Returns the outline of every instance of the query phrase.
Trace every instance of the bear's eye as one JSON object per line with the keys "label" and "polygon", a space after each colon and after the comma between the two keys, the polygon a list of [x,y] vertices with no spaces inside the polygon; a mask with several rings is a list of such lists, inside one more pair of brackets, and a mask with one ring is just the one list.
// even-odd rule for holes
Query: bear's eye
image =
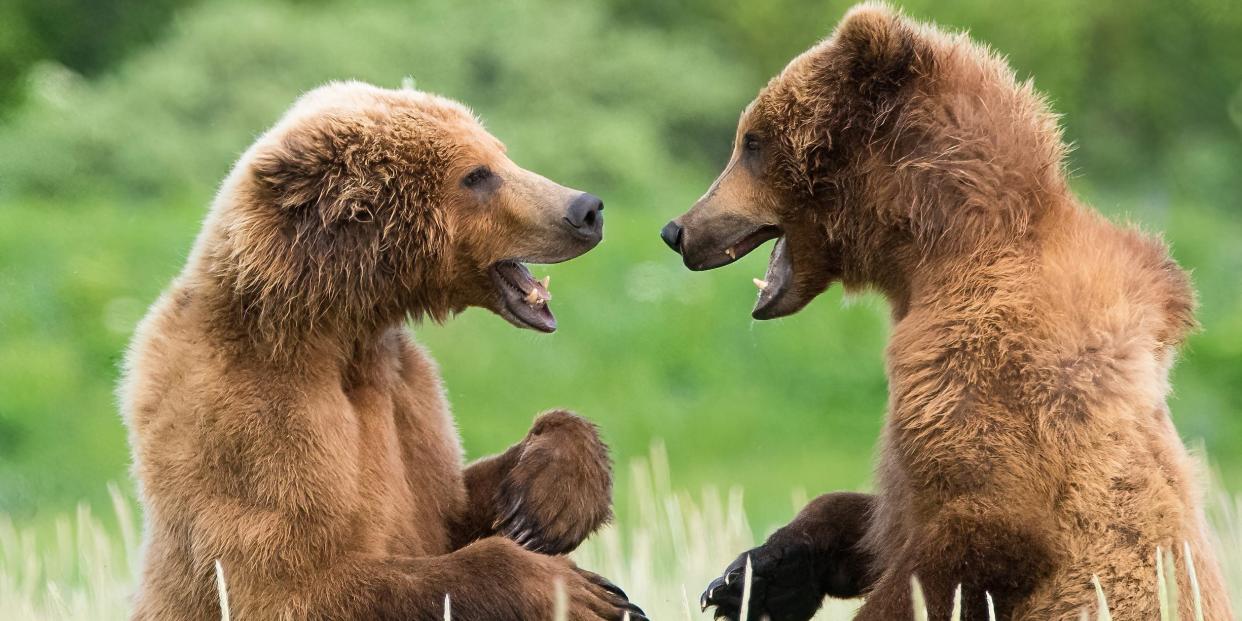
{"label": "bear's eye", "polygon": [[462,180],[462,184],[468,188],[473,188],[478,186],[491,177],[492,173],[488,167],[484,166],[478,166],[470,171]]}
{"label": "bear's eye", "polygon": [[746,152],[758,152],[761,146],[759,138],[753,134],[746,134],[743,138],[743,147]]}

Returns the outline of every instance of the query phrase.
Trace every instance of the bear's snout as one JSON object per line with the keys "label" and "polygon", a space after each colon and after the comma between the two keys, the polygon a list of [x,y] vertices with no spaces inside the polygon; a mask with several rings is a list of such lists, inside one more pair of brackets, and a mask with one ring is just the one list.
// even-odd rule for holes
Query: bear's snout
{"label": "bear's snout", "polygon": [[660,236],[663,241],[675,252],[681,255],[681,243],[683,231],[682,227],[675,221],[670,221],[661,229]]}
{"label": "bear's snout", "polygon": [[600,198],[592,194],[584,192],[571,201],[564,220],[575,234],[589,241],[593,244],[598,243],[602,238],[604,204]]}

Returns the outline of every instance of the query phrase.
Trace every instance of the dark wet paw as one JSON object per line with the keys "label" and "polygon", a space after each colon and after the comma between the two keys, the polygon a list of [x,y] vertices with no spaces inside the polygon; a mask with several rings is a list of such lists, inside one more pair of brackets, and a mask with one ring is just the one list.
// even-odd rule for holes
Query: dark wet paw
{"label": "dark wet paw", "polygon": [[721,576],[710,583],[699,599],[701,608],[715,607],[714,617],[740,621],[747,559],[751,561],[752,571],[747,620],[769,619],[773,621],[804,621],[811,618],[822,604],[824,594],[820,581],[820,562],[809,545],[797,542],[770,542],[745,553],[728,566]]}

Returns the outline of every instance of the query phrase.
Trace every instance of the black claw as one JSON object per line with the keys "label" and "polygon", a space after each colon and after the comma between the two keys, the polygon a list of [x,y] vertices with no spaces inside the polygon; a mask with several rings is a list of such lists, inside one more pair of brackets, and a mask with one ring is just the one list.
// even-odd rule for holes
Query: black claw
{"label": "black claw", "polygon": [[628,595],[619,587],[606,580],[602,580],[601,587],[620,598],[628,601]]}
{"label": "black claw", "polygon": [[631,619],[647,619],[645,612],[638,606],[630,602],[626,602],[624,609],[630,613]]}
{"label": "black claw", "polygon": [[738,614],[737,610],[740,605],[739,584],[734,581],[739,573],[735,568],[712,581],[700,597],[700,607],[703,612],[709,607],[715,607],[713,618],[737,619]]}
{"label": "black claw", "polygon": [[516,541],[518,536],[526,529],[526,520],[523,515],[509,521],[506,526],[506,536]]}
{"label": "black claw", "polygon": [[703,607],[714,604],[717,590],[726,585],[722,578],[717,578],[710,583],[704,592],[701,597],[701,603]]}
{"label": "black claw", "polygon": [[528,528],[523,530],[519,537],[515,539],[517,544],[528,549],[539,542],[539,536],[538,531],[533,528]]}
{"label": "black claw", "polygon": [[521,504],[520,500],[516,500],[511,503],[510,508],[504,516],[496,519],[493,524],[493,529],[499,532],[503,529],[507,530],[510,522],[514,519],[520,509]]}
{"label": "black claw", "polygon": [[590,582],[627,602],[628,605],[628,595],[619,587],[606,578],[596,573],[582,570]]}

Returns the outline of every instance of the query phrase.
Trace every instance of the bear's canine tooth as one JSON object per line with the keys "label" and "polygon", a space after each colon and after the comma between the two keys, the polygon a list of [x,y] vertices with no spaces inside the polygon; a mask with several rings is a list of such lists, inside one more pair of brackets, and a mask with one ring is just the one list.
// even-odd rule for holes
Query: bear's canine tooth
{"label": "bear's canine tooth", "polygon": [[550,275],[547,275],[540,281],[544,289],[548,288],[550,284]]}
{"label": "bear's canine tooth", "polygon": [[732,259],[736,259],[736,256],[734,251],[733,248],[728,248],[724,251],[726,255],[727,255]]}
{"label": "bear's canine tooth", "polygon": [[532,288],[525,297],[525,301],[529,304],[533,305],[538,303],[540,300],[540,294],[536,288]]}
{"label": "bear's canine tooth", "polygon": [[768,287],[769,283],[765,280],[757,278],[752,278],[753,282],[758,289],[762,291]]}

